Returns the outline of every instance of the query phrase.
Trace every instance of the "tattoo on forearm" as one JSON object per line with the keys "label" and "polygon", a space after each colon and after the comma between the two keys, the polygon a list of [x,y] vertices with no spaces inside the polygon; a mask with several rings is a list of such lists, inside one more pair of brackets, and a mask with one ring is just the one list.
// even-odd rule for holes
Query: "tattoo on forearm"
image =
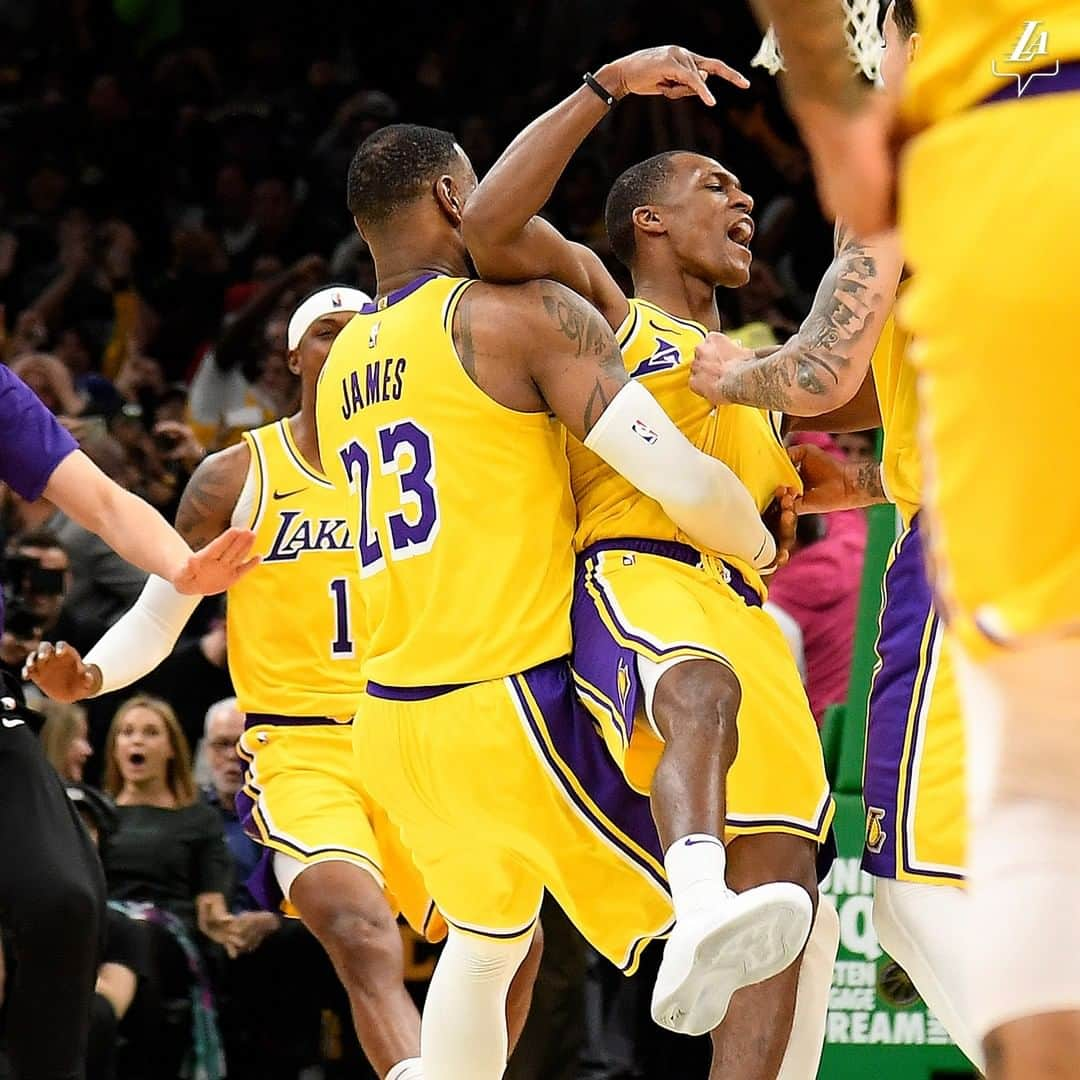
{"label": "tattoo on forearm", "polygon": [[781,411],[798,413],[806,395],[818,397],[838,386],[842,374],[853,362],[855,350],[875,322],[874,316],[881,306],[881,293],[875,289],[877,266],[874,255],[863,245],[851,237],[844,239],[840,250],[822,281],[810,313],[797,334],[789,343],[767,358],[736,367],[723,379],[720,389],[727,400]]}
{"label": "tattoo on forearm", "polygon": [[878,462],[874,460],[869,460],[858,465],[855,471],[855,487],[861,493],[874,500],[885,501],[885,495],[881,479],[881,470]]}
{"label": "tattoo on forearm", "polygon": [[197,468],[186,486],[177,512],[175,528],[193,550],[198,551],[224,532],[234,507],[237,495],[236,486],[228,464],[219,458],[210,458]]}

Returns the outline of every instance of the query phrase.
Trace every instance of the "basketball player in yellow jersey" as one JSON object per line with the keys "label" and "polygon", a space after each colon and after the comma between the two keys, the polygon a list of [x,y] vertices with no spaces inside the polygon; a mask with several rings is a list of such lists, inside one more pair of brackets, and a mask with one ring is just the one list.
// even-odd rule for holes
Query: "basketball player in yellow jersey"
{"label": "basketball player in yellow jersey", "polygon": [[[833,431],[884,427],[883,464],[841,463],[814,447],[793,450],[805,488],[801,509],[817,513],[893,501],[904,524],[887,571],[877,647],[879,658],[869,703],[864,781],[867,828],[863,866],[875,879],[874,924],[883,947],[903,966],[934,1013],[973,1062],[982,1067],[982,1053],[967,1012],[964,944],[968,913],[964,882],[967,824],[962,718],[951,651],[937,612],[923,557],[924,522],[922,465],[917,442],[916,371],[908,355],[909,337],[889,318],[900,268],[899,244],[893,236],[865,245],[840,229],[838,251],[800,332],[779,349],[760,357],[716,333],[697,349],[690,384],[715,405],[742,404],[784,411],[793,427]],[[886,87],[898,84],[919,44],[913,0],[895,0],[885,13],[882,76]]]}
{"label": "basketball player in yellow jersey", "polygon": [[[338,337],[319,381],[316,419],[323,462],[354,503],[364,647],[361,669],[367,683],[354,726],[358,771],[396,824],[450,930],[428,994],[420,1041],[427,1080],[497,1080],[507,1062],[502,1003],[510,977],[525,952],[545,887],[598,949],[626,970],[634,969],[642,940],[668,930],[672,913],[647,802],[624,783],[585,716],[577,714],[569,671],[574,512],[567,476],[563,426],[659,502],[672,520],[704,547],[735,551],[749,566],[773,560],[773,546],[750,495],[725,465],[693,448],[643,386],[628,381],[614,335],[601,316],[575,293],[550,281],[503,287],[471,279],[460,219],[477,179],[453,135],[430,128],[395,124],[372,134],[358,149],[349,171],[349,207],[375,261],[380,301],[363,310]],[[767,977],[799,954],[810,926],[811,906],[805,891],[791,885],[759,952],[745,958],[731,952],[731,939],[712,922],[683,938],[702,947],[671,987],[681,1008],[691,1012],[714,980],[727,987]],[[670,77],[703,89],[696,66],[671,63]]]}
{"label": "basketball player in yellow jersey", "polygon": [[[446,931],[395,831],[354,778],[350,719],[361,690],[356,632],[364,624],[355,608],[356,561],[351,542],[352,527],[322,469],[314,432],[314,385],[331,344],[368,297],[357,290],[333,285],[314,294],[297,307],[288,328],[289,364],[302,381],[300,413],[244,434],[242,443],[207,458],[190,480],[178,512],[177,529],[197,549],[237,520],[254,529],[261,565],[228,591],[228,663],[247,725],[238,749],[247,763],[246,783],[236,802],[246,828],[267,850],[252,890],[265,906],[274,910],[283,896],[325,947],[349,995],[358,1036],[380,1079],[419,1080],[419,1016],[404,986],[400,937],[390,904],[399,907],[417,931],[436,939]],[[84,665],[70,646],[44,646],[28,672],[49,695],[69,701],[129,685],[165,659],[197,604],[152,577],[139,601],[88,654]],[[512,1027],[521,1032],[538,955],[531,958],[514,997]]]}
{"label": "basketball player in yellow jersey", "polygon": [[[1032,1080],[1073,1074],[1080,1059],[1080,970],[1060,958],[1080,954],[1080,925],[1072,915],[1080,901],[1080,502],[1053,505],[1062,467],[1075,453],[1070,425],[1057,422],[1057,410],[1080,394],[1080,369],[1060,340],[1061,328],[1072,324],[1080,295],[1075,277],[1061,280],[1057,268],[1072,264],[1079,210],[1075,177],[1080,154],[1080,6],[1073,0],[917,0],[924,45],[904,88],[901,118],[908,136],[899,177],[899,214],[904,255],[914,279],[898,315],[915,339],[924,439],[929,453],[931,553],[942,611],[957,639],[957,663],[968,729],[972,830],[969,864],[972,940],[969,973],[975,1030],[985,1036],[989,1077]],[[787,64],[789,100],[815,158],[825,203],[865,236],[890,224],[894,167],[888,140],[897,95],[879,96],[856,84],[846,60],[840,7],[831,0],[757,0],[762,13],[774,21]],[[1003,223],[1017,222],[1008,259],[995,242]],[[987,465],[993,461],[993,520],[985,516]],[[1008,453],[1001,454],[1002,431],[1009,433]]]}
{"label": "basketball player in yellow jersey", "polygon": [[[697,547],[655,501],[637,492],[590,449],[571,438],[569,456],[578,516],[573,665],[577,687],[631,785],[650,795],[679,921],[665,951],[653,998],[652,1017],[671,1029],[700,1034],[715,1026],[715,1000],[732,989],[718,984],[703,989],[698,1010],[681,1013],[669,994],[690,960],[680,932],[740,910],[730,890],[759,886],[763,897],[796,883],[817,904],[817,852],[828,831],[833,810],[816,729],[792,656],[777,625],[760,609],[765,590],[759,571],[729,549]],[[634,298],[628,300],[594,252],[566,240],[538,215],[575,150],[616,99],[629,92],[686,96],[666,75],[673,56],[710,73],[715,62],[673,47],[646,50],[611,63],[519,135],[481,183],[465,211],[465,237],[479,272],[498,280],[553,277],[595,302],[617,334],[628,376],[651,391],[694,445],[732,467],[763,511],[779,488],[800,483],[780,439],[777,417],[753,408],[713,409],[687,386],[694,347],[720,325],[714,289],[740,286],[749,278],[752,200],[726,168],[706,156],[685,151],[659,155],[625,171],[608,196],[606,218],[613,249],[634,275]],[[800,967],[734,996],[727,1019],[714,1032],[713,1076],[736,1078],[811,1077],[817,1072],[837,933],[835,911],[823,908],[811,953],[821,958],[804,980],[805,1040],[790,1039]],[[757,933],[768,936],[772,915],[765,905],[745,920],[745,947]]]}

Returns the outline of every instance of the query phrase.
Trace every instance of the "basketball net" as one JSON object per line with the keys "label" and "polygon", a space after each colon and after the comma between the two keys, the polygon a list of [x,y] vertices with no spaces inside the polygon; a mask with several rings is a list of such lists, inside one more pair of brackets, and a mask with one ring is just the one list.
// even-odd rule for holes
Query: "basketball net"
{"label": "basketball net", "polygon": [[[878,27],[879,0],[842,0],[846,15],[846,34],[849,52],[853,61],[868,79],[875,81],[878,75],[883,42]],[[770,26],[757,53],[751,62],[753,66],[763,67],[774,75],[784,67],[783,58],[779,48],[774,29]]]}

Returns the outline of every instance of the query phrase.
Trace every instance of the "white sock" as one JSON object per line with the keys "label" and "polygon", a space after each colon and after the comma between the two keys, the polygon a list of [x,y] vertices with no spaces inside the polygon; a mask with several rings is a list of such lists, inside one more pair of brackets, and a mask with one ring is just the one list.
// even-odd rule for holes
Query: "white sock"
{"label": "white sock", "polygon": [[386,1075],[385,1080],[423,1080],[421,1058],[410,1058],[399,1062],[392,1067]]}
{"label": "white sock", "polygon": [[721,840],[709,834],[691,834],[675,841],[667,850],[664,859],[677,920],[697,911],[714,908],[731,894],[725,882],[726,850]]}

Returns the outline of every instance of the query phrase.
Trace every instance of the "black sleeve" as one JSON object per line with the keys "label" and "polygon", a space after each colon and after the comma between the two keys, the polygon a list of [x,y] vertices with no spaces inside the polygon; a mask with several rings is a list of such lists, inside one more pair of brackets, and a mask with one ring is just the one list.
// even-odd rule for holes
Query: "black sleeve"
{"label": "black sleeve", "polygon": [[145,977],[149,971],[149,944],[146,933],[146,925],[130,918],[110,907],[107,911],[106,943],[101,962],[118,964],[131,970],[139,978]]}
{"label": "black sleeve", "polygon": [[231,862],[220,817],[212,807],[199,803],[189,809],[197,819],[197,833],[193,847],[192,878],[195,896],[205,893],[219,892],[228,897],[231,890]]}

